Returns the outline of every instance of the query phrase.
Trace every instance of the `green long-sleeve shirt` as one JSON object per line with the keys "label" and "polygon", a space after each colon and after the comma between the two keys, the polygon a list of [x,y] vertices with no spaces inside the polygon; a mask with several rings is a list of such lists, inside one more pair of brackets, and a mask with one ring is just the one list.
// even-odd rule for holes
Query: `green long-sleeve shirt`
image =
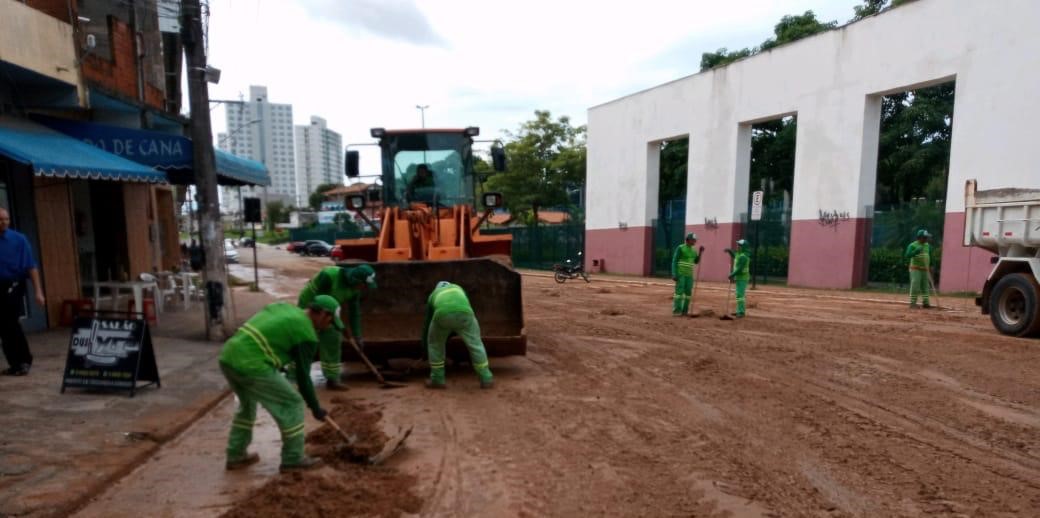
{"label": "green long-sleeve shirt", "polygon": [[676,247],[673,256],[671,266],[671,276],[674,278],[680,276],[693,276],[693,266],[699,264],[700,258],[699,254],[696,248],[695,248],[684,243]]}
{"label": "green long-sleeve shirt", "polygon": [[362,293],[351,285],[346,273],[341,267],[331,266],[322,269],[309,281],[301,291],[298,298],[298,306],[306,309],[317,295],[329,295],[336,299],[347,314],[346,320],[354,336],[360,339],[362,335],[360,299]]}
{"label": "green long-sleeve shirt", "polygon": [[318,339],[312,323],[306,312],[287,303],[277,302],[268,305],[242,325],[232,337],[226,341],[219,356],[219,361],[243,375],[265,374],[278,370],[288,363],[293,363],[295,367],[295,376],[301,395],[312,410],[320,408],[310,377],[309,369],[315,354]]}
{"label": "green long-sleeve shirt", "polygon": [[733,260],[733,268],[730,275],[734,280],[750,280],[750,255],[744,250],[739,249],[735,251],[731,250],[727,250]]}
{"label": "green long-sleeve shirt", "polygon": [[438,314],[456,313],[460,312],[473,314],[473,310],[467,296],[461,286],[449,283],[447,285],[436,289],[432,292],[428,299],[422,337],[422,344],[423,348],[427,348],[427,339],[430,327],[434,318]]}
{"label": "green long-sleeve shirt", "polygon": [[908,245],[905,254],[905,258],[909,259],[909,265],[911,269],[928,269],[930,265],[931,248],[929,242],[921,243],[915,240]]}

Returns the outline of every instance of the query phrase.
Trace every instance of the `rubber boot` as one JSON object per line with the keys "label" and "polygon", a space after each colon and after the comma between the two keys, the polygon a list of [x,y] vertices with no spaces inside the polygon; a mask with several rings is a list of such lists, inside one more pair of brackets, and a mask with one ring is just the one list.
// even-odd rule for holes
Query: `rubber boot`
{"label": "rubber boot", "polygon": [[446,389],[446,383],[442,382],[438,382],[431,379],[426,379],[425,384],[426,388],[431,389]]}
{"label": "rubber boot", "polygon": [[258,462],[260,459],[258,453],[247,453],[244,457],[232,460],[229,459],[226,463],[226,470],[231,471],[242,469]]}
{"label": "rubber boot", "polygon": [[331,380],[326,380],[326,389],[331,391],[335,391],[344,392],[350,390],[347,386],[337,381]]}
{"label": "rubber boot", "polygon": [[301,461],[295,464],[289,465],[282,464],[279,468],[280,473],[284,473],[296,471],[304,471],[320,467],[324,462],[319,458],[304,456]]}

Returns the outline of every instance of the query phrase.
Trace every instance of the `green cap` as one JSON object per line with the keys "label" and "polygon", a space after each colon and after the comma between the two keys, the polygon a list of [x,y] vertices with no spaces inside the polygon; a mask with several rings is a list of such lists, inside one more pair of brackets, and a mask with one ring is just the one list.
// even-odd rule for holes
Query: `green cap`
{"label": "green cap", "polygon": [[362,264],[352,268],[345,269],[344,272],[349,283],[353,284],[366,284],[369,289],[377,289],[376,276],[374,269],[369,264]]}
{"label": "green cap", "polygon": [[340,317],[340,305],[334,298],[328,295],[318,295],[313,300],[310,305],[311,308],[327,312],[333,315],[333,325],[338,330],[343,330],[345,327]]}
{"label": "green cap", "polygon": [[697,240],[697,237],[695,233],[690,232],[690,233],[687,234],[685,238],[687,240]]}
{"label": "green cap", "polygon": [[928,231],[924,229],[920,229],[917,233],[916,236],[919,238],[923,237],[928,238],[926,237],[931,237],[931,235]]}

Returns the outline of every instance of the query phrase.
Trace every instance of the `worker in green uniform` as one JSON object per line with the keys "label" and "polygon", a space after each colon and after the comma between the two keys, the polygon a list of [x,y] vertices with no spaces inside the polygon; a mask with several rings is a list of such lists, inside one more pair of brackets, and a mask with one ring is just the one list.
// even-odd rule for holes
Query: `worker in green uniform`
{"label": "worker in green uniform", "polygon": [[731,256],[733,263],[733,267],[731,272],[728,277],[731,282],[735,282],[736,318],[744,318],[746,314],[746,291],[748,283],[750,279],[750,258],[748,250],[749,248],[747,240],[741,239],[735,242],[738,247],[736,251],[729,249],[724,250]]}
{"label": "worker in green uniform", "polygon": [[[306,311],[284,302],[271,303],[251,318],[225,343],[219,356],[220,368],[239,401],[228,439],[226,469],[234,471],[259,461],[258,455],[247,451],[256,417],[257,404],[263,406],[271,415],[279,427],[282,443],[280,472],[313,468],[321,462],[304,454],[304,400],[316,420],[323,421],[327,414],[321,407],[314,391],[309,374],[310,361],[314,355],[318,332],[331,328],[342,330],[343,324],[338,315],[340,306],[332,297],[321,295],[315,297]],[[299,393],[278,370],[291,362],[295,364],[295,377]]]}
{"label": "worker in green uniform", "polygon": [[462,287],[442,280],[436,286],[428,299],[422,338],[423,346],[427,349],[431,372],[426,387],[440,389],[445,388],[445,361],[447,340],[452,333],[457,334],[463,341],[468,349],[472,365],[478,376],[481,389],[490,389],[493,385],[493,377],[489,367],[486,351],[482,342],[480,328],[467,296]]}
{"label": "worker in green uniform", "polygon": [[676,283],[673,299],[673,316],[684,316],[688,314],[694,282],[694,265],[699,264],[701,255],[705,249],[702,245],[699,249],[694,249],[698,237],[693,233],[688,233],[685,238],[685,243],[678,245],[674,252],[671,265],[672,280]]}
{"label": "worker in green uniform", "polygon": [[[354,267],[331,266],[323,268],[308,282],[298,296],[298,307],[308,308],[317,295],[329,295],[346,308],[350,330],[359,347],[364,347],[362,336],[360,301],[362,293],[367,289],[377,288],[375,273],[370,265],[362,264]],[[318,349],[322,372],[326,380],[326,387],[331,390],[343,390],[347,389],[341,383],[342,357],[342,331],[330,328],[320,333]]]}
{"label": "worker in green uniform", "polygon": [[931,248],[928,241],[931,236],[924,228],[916,233],[916,240],[910,243],[906,249],[905,256],[909,261],[910,289],[910,309],[916,309],[919,295],[923,295],[923,308],[931,308],[930,301],[930,285],[929,278],[931,274],[930,267]]}

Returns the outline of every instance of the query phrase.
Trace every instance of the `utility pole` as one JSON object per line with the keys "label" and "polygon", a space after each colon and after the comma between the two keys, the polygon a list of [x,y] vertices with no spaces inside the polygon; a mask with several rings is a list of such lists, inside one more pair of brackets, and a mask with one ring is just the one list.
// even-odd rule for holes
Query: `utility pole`
{"label": "utility pole", "polygon": [[217,340],[215,330],[221,327],[224,337],[231,336],[233,323],[226,317],[227,301],[230,296],[225,267],[224,238],[220,213],[209,107],[208,88],[206,78],[207,58],[205,54],[205,37],[202,26],[202,12],[199,0],[182,0],[181,15],[182,36],[187,65],[190,112],[190,127],[193,144],[193,160],[198,199],[198,208],[200,243],[203,248],[205,263],[203,274],[206,298],[205,315],[207,340]]}

